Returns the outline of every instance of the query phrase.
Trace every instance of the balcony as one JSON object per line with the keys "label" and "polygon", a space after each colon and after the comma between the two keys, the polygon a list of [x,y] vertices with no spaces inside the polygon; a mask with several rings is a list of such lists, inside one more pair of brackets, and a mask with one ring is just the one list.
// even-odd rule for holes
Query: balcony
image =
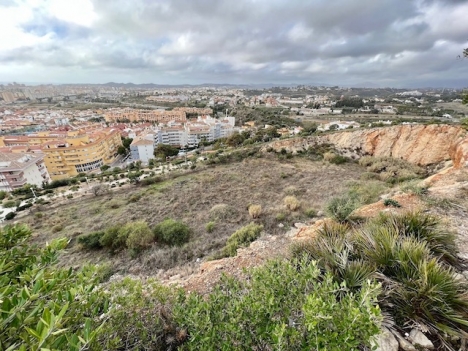
{"label": "balcony", "polygon": [[18,188],[24,186],[27,182],[27,180],[26,179],[23,179],[15,181],[10,181],[9,183],[12,188]]}

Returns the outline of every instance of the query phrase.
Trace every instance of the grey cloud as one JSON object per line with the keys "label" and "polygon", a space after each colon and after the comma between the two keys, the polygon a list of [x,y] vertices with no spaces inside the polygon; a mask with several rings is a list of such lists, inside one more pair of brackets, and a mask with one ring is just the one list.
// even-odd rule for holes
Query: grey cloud
{"label": "grey cloud", "polygon": [[[207,0],[194,1],[178,0],[167,1],[133,0],[93,0],[98,19],[90,29],[64,22],[43,13],[37,13],[31,21],[23,25],[23,30],[39,36],[53,34],[53,44],[47,43],[0,52],[0,62],[7,64],[25,63],[46,67],[67,67],[84,75],[100,70],[111,77],[112,72],[123,77],[131,76],[135,80],[153,77],[194,82],[242,80],[246,82],[313,82],[366,81],[374,79],[401,86],[409,81],[409,72],[417,72],[418,76],[410,78],[422,82],[431,79],[435,82],[456,81],[466,69],[453,65],[450,60],[456,43],[461,43],[466,25],[442,26],[444,17],[434,24],[427,20],[427,9],[443,6],[445,17],[465,5],[467,1],[431,0],[337,0],[333,1],[319,0],[310,1],[294,0],[245,0],[229,1]],[[437,43],[450,43],[450,54],[438,51]]]}

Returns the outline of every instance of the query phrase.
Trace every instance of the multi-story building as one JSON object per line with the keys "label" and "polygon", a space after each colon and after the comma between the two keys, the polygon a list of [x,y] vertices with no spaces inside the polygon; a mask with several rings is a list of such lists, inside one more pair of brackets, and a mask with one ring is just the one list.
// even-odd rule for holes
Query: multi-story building
{"label": "multi-story building", "polygon": [[134,140],[130,146],[131,158],[134,160],[140,160],[144,162],[147,162],[154,157],[154,137],[152,134],[148,134],[144,137],[138,137]]}
{"label": "multi-story building", "polygon": [[182,123],[186,121],[186,113],[183,111],[147,110],[135,109],[128,108],[123,109],[110,109],[104,113],[104,117],[107,122],[119,122],[123,121],[138,122],[167,123],[171,121],[182,122]]}
{"label": "multi-story building", "polygon": [[91,171],[99,168],[103,165],[113,162],[117,153],[117,149],[122,144],[119,130],[108,128],[106,129],[94,130],[86,131],[82,130],[63,132],[40,132],[26,136],[12,136],[0,137],[0,146],[28,145],[31,150],[39,151],[45,154],[45,164],[52,180],[61,179],[76,176],[78,173]]}
{"label": "multi-story building", "polygon": [[44,163],[45,154],[35,153],[16,153],[2,152],[0,155],[0,190],[9,192],[28,184],[35,185],[42,188],[43,183],[48,183],[50,180],[49,174]]}

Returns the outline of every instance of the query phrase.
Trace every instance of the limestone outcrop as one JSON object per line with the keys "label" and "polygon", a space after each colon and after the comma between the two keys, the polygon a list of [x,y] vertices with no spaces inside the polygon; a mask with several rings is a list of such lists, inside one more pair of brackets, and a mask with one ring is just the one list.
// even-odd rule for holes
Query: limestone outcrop
{"label": "limestone outcrop", "polygon": [[363,129],[346,131],[299,139],[283,140],[272,143],[268,146],[279,152],[283,148],[291,152],[295,152],[322,144],[331,144],[341,154],[355,159],[366,155],[377,156],[388,156],[401,159],[423,166],[434,165],[452,159],[455,168],[468,167],[468,136],[466,131],[460,127],[448,125],[400,125],[396,126],[370,129]]}

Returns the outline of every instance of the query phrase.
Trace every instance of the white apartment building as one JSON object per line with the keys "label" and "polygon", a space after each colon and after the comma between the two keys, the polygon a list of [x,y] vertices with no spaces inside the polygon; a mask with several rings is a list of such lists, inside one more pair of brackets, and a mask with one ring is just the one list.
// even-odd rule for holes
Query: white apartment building
{"label": "white apartment building", "polygon": [[154,134],[148,134],[143,137],[139,137],[133,140],[132,144],[130,146],[131,158],[134,160],[140,160],[147,163],[150,159],[154,158]]}
{"label": "white apartment building", "polygon": [[2,152],[0,155],[0,190],[9,192],[28,184],[35,185],[41,188],[44,182],[50,182],[50,177],[44,163],[44,159],[45,155],[40,153],[31,154]]}
{"label": "white apartment building", "polygon": [[[218,120],[209,116],[203,116],[194,121],[190,121],[183,123],[172,121],[166,124],[160,124],[155,128],[153,133],[147,134],[135,138],[130,147],[132,159],[146,162],[153,157],[154,148],[159,144],[164,144],[179,147],[187,147],[191,148],[196,147],[204,140],[211,142],[220,138],[229,137],[235,130],[235,117],[227,117]],[[149,142],[152,139],[153,145]]]}

